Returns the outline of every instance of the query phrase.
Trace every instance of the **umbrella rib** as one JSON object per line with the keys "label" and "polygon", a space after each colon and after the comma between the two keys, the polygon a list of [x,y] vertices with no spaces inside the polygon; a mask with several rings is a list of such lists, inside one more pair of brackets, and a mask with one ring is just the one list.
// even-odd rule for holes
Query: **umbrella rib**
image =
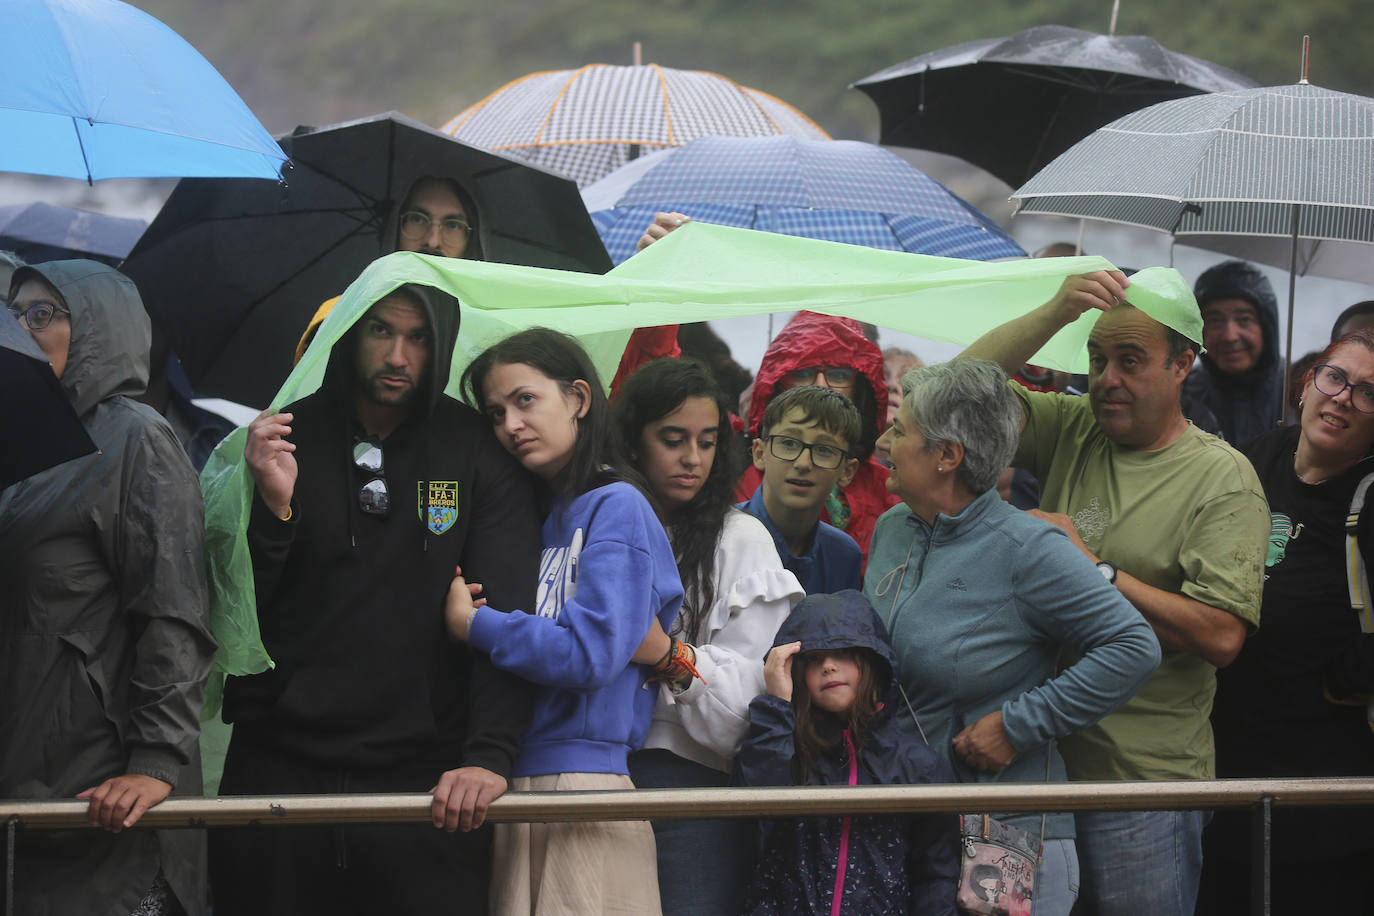
{"label": "umbrella rib", "polygon": [[658,82],[663,103],[664,114],[667,131],[668,145],[675,145],[674,129],[669,97],[664,76],[658,64],[651,64]]}
{"label": "umbrella rib", "polygon": [[78,123],[77,118],[73,116],[72,121],[74,131],[83,160],[83,165],[85,168],[87,175],[88,186],[93,186],[93,179],[89,159],[84,147],[84,142],[81,136]]}
{"label": "umbrella rib", "polygon": [[259,307],[294,279],[334,251],[358,233],[356,228],[339,237],[304,264],[294,273],[283,279],[270,289],[250,303],[244,314],[242,324]]}
{"label": "umbrella rib", "polygon": [[573,72],[561,88],[553,101],[550,105],[549,110],[535,135],[535,142],[539,143],[546,128],[554,115],[564,96],[571,87],[572,83],[585,71],[592,67],[602,65],[588,64]]}
{"label": "umbrella rib", "polygon": [[[388,146],[386,182],[384,186],[386,190],[388,209],[396,197],[393,182],[395,178],[395,165],[396,145],[398,124],[392,119],[388,124]],[[384,223],[378,226],[377,236],[379,257],[388,253],[385,249],[387,243],[383,236]],[[396,234],[395,242],[399,245],[399,214],[398,214],[394,230]],[[398,210],[403,201],[396,201],[395,205]],[[380,218],[374,208],[373,219]],[[355,189],[355,193],[362,197],[361,192]],[[407,194],[411,189],[407,188]]]}

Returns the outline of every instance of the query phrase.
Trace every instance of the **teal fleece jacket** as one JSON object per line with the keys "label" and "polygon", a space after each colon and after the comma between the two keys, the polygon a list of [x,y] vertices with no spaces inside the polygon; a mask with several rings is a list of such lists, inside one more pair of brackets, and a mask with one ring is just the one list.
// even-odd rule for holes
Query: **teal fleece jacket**
{"label": "teal fleece jacket", "polygon": [[[1005,503],[995,490],[988,490],[953,517],[939,514],[931,526],[902,504],[885,512],[876,525],[863,590],[889,628],[903,686],[930,746],[951,764],[960,782],[1046,782],[1048,753],[1049,782],[1066,781],[1064,765],[1051,741],[1094,723],[1132,697],[1161,661],[1158,639],[1142,616],[1060,530]],[[951,741],[963,728],[1000,709],[1007,738],[1019,754],[1001,774],[974,771],[954,754]],[[1054,839],[1073,837],[1071,815],[1050,815],[1044,837]],[[1001,818],[1039,835],[1039,815]],[[1062,647],[1082,657],[1055,674]],[[897,716],[913,736],[919,734],[905,707]]]}

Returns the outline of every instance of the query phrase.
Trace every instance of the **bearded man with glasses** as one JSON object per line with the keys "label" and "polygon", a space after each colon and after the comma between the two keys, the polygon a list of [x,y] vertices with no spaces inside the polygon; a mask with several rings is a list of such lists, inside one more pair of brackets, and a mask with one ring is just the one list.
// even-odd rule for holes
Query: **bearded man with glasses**
{"label": "bearded man with glasses", "polygon": [[[332,348],[320,389],[276,414],[265,412],[250,425],[243,457],[256,487],[247,534],[262,641],[277,666],[264,674],[228,679],[223,716],[234,725],[221,791],[226,794],[433,792],[437,822],[451,817],[461,831],[447,834],[422,824],[220,831],[211,840],[211,868],[217,914],[487,912],[491,828],[481,829],[488,804],[502,793],[532,711],[529,685],[492,667],[486,655],[444,638],[443,601],[457,566],[485,586],[484,596],[500,607],[534,606],[541,534],[529,477],[496,442],[489,421],[443,393],[459,328],[459,302],[437,289],[407,284],[376,302]],[[434,232],[448,231],[437,211]]]}
{"label": "bearded man with glasses", "polygon": [[[415,180],[392,215],[393,251],[407,251],[436,256],[483,260],[481,239],[478,229],[478,209],[468,192],[453,178],[426,176]],[[302,334],[295,353],[295,362],[299,362],[318,329],[341,297],[335,296],[320,305]]]}

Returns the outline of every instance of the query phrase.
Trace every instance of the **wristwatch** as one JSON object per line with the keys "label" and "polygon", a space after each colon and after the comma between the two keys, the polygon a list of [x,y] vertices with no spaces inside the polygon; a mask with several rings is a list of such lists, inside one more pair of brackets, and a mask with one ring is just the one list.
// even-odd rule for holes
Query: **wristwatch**
{"label": "wristwatch", "polygon": [[1118,572],[1117,568],[1112,563],[1105,561],[1098,561],[1096,566],[1108,583],[1114,585],[1116,581]]}

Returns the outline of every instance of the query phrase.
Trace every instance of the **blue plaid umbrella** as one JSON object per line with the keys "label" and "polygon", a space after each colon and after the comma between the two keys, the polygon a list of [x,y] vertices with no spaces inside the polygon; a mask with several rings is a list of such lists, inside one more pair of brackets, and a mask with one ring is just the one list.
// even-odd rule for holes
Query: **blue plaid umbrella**
{"label": "blue plaid umbrella", "polygon": [[703,222],[914,253],[982,260],[1025,256],[1025,252],[988,217],[900,158],[875,145],[853,141],[806,140],[779,135],[775,137],[708,137],[633,161],[584,190],[583,198],[610,256],[617,265],[635,253],[635,245],[658,211],[679,211]]}

